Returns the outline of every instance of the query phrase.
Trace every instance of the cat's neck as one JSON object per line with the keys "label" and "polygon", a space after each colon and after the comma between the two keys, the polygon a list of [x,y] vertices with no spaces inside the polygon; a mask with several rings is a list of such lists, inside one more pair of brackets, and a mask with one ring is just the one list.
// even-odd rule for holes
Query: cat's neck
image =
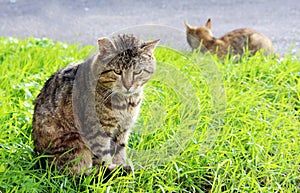
{"label": "cat's neck", "polygon": [[98,87],[100,88],[96,89],[96,93],[97,93],[104,98],[106,99],[104,100],[116,100],[114,99],[120,100],[131,101],[135,98],[142,96],[143,92],[143,90],[141,90],[137,92],[131,94],[127,94],[117,93],[113,92],[113,91],[103,87]]}
{"label": "cat's neck", "polygon": [[205,47],[209,50],[217,48],[215,47],[218,46],[218,41],[215,37],[211,36],[207,37],[206,37],[201,40],[204,42],[202,42]]}

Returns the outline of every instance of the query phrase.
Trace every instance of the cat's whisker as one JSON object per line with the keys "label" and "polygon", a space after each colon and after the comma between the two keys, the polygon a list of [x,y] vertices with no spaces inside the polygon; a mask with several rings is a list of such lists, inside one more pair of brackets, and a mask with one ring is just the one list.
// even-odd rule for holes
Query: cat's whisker
{"label": "cat's whisker", "polygon": [[108,91],[105,95],[103,102],[106,103],[108,99],[110,99],[117,93],[113,91]]}

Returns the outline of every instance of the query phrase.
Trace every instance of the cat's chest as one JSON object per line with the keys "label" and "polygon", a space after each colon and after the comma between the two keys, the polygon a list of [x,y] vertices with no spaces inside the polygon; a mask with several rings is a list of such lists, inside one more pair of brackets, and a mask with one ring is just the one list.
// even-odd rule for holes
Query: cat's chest
{"label": "cat's chest", "polygon": [[112,97],[111,99],[107,100],[102,104],[100,105],[102,109],[99,109],[98,114],[100,117],[110,117],[114,119],[118,122],[118,124],[122,126],[129,125],[134,122],[137,118],[141,103],[142,98],[139,94],[138,96],[132,97]]}
{"label": "cat's chest", "polygon": [[141,99],[137,98],[127,98],[120,101],[112,101],[111,108],[112,113],[118,116],[116,117],[120,119],[118,120],[122,120],[126,122],[128,121],[135,120],[140,108]]}
{"label": "cat's chest", "polygon": [[[102,114],[102,115],[105,120],[104,116],[110,116],[110,118],[115,121],[111,124],[112,126],[109,132],[112,132],[112,136],[117,135],[117,133],[123,132],[131,129],[136,121],[137,119],[140,107],[141,101],[136,99],[126,99],[128,100],[120,101],[112,101],[110,108],[106,108],[106,115]],[[102,119],[101,116],[100,119]]]}

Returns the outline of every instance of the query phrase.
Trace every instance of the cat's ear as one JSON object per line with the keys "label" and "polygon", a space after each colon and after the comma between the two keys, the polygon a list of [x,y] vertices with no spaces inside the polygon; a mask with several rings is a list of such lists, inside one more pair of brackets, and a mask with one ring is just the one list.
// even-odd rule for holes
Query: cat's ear
{"label": "cat's ear", "polygon": [[184,23],[187,29],[191,29],[192,27],[185,21]]}
{"label": "cat's ear", "polygon": [[157,40],[149,41],[144,44],[141,48],[141,50],[144,52],[148,52],[146,53],[152,54],[155,48],[159,42],[160,41],[158,38]]}
{"label": "cat's ear", "polygon": [[100,38],[98,39],[98,43],[99,51],[100,55],[105,55],[107,54],[116,52],[116,49],[113,43],[110,39],[103,37],[104,38]]}
{"label": "cat's ear", "polygon": [[212,28],[212,23],[211,18],[209,18],[206,23],[205,26],[210,29]]}

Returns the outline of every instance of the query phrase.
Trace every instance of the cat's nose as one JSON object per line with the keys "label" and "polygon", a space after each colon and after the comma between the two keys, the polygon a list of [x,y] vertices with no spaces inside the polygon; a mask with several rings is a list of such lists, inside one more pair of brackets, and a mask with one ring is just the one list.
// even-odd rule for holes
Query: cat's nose
{"label": "cat's nose", "polygon": [[133,75],[130,73],[124,73],[122,77],[122,80],[123,86],[127,89],[125,90],[129,91],[133,84]]}
{"label": "cat's nose", "polygon": [[125,87],[127,91],[129,91],[132,85],[130,85],[124,84],[124,88]]}
{"label": "cat's nose", "polygon": [[128,80],[123,80],[123,87],[128,91],[132,88],[133,82],[132,84],[132,80],[130,80],[126,79]]}

